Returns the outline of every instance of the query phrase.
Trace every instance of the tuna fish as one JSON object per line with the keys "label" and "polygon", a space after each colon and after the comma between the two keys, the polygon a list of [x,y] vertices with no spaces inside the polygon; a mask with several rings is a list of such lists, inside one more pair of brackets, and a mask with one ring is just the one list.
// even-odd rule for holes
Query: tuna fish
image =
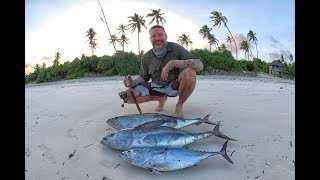
{"label": "tuna fish", "polygon": [[115,149],[122,150],[127,150],[132,148],[141,147],[182,147],[198,140],[210,137],[214,135],[221,138],[231,140],[236,140],[234,139],[222,134],[219,130],[219,125],[216,125],[213,131],[209,131],[200,133],[195,133],[169,127],[161,126],[154,127],[148,128],[144,128],[144,124],[140,125],[135,128],[129,128],[115,131],[115,132],[105,136],[100,142],[102,144]]}
{"label": "tuna fish", "polygon": [[204,117],[203,119],[199,118],[190,119],[182,118],[175,117],[158,113],[145,113],[143,114],[135,114],[120,116],[108,119],[107,122],[109,125],[118,130],[128,128],[133,128],[145,123],[149,122],[158,121],[163,121],[166,123],[162,123],[161,126],[165,126],[170,127],[177,129],[188,126],[193,124],[198,125],[202,123],[205,123],[213,125],[218,125],[208,120],[210,114]]}
{"label": "tuna fish", "polygon": [[219,152],[206,152],[194,150],[183,148],[163,148],[159,147],[143,148],[135,148],[125,151],[121,152],[120,158],[126,161],[135,166],[146,169],[153,173],[161,174],[161,171],[170,171],[177,170],[189,167],[195,165],[201,161],[212,156],[220,154],[228,161],[233,164],[232,160],[231,160],[226,151],[228,139],[223,145],[223,146]]}

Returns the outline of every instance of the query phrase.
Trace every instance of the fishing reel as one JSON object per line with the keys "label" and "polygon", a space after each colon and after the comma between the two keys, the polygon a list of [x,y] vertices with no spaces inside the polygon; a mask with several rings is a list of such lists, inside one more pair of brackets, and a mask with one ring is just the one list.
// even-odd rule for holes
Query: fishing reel
{"label": "fishing reel", "polygon": [[118,94],[123,101],[123,104],[121,105],[122,109],[124,107],[124,103],[127,103],[128,97],[127,98],[127,93],[124,91],[123,91],[119,93]]}

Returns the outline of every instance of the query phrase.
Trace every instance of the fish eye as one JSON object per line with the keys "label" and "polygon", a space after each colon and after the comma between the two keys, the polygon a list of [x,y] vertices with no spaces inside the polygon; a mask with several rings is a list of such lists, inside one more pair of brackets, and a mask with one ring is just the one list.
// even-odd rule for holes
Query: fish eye
{"label": "fish eye", "polygon": [[111,133],[110,136],[112,137],[116,134],[113,133]]}

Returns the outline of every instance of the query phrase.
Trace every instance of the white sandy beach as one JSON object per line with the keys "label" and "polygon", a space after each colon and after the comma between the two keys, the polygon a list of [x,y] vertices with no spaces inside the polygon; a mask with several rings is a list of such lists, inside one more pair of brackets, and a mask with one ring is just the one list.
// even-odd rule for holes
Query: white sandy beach
{"label": "white sandy beach", "polygon": [[[111,180],[133,179],[140,180],[148,179],[219,180],[245,180],[249,179],[260,180],[295,180],[295,80],[288,80],[262,75],[255,77],[229,76],[204,76],[198,75],[196,89],[185,104],[183,112],[186,118],[202,118],[211,113],[209,120],[214,122],[221,121],[220,131],[224,134],[239,140],[228,142],[227,152],[234,164],[229,163],[222,156],[217,155],[201,161],[198,165],[180,170],[153,174],[146,170],[134,166],[119,158],[120,151],[111,149],[99,143],[102,138],[115,130],[106,123],[107,119],[122,115],[139,113],[135,105],[127,104],[122,108],[122,102],[117,93],[124,90],[123,77],[119,76],[110,77],[86,78],[33,85],[26,85],[25,90],[25,180],[55,180],[59,179],[72,180],[102,180],[103,178]],[[226,140],[214,136],[207,139],[198,141],[186,147],[192,149],[206,151],[219,151]],[[201,124],[182,128],[194,132],[209,131],[213,129],[213,125]],[[177,98],[169,98],[162,113],[171,115],[174,110]],[[139,104],[143,113],[155,112],[156,102]],[[74,154],[69,160],[69,154]]]}

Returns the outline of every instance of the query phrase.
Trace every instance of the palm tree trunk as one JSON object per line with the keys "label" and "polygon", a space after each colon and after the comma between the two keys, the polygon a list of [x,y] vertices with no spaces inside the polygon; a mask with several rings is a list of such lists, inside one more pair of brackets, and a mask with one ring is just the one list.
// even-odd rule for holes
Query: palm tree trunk
{"label": "palm tree trunk", "polygon": [[234,42],[236,50],[236,60],[238,59],[237,56],[238,58],[237,53],[237,46],[235,41],[228,27],[228,25],[227,27],[225,23],[225,25],[226,27],[229,32],[230,35]]}
{"label": "palm tree trunk", "polygon": [[[105,22],[110,36],[110,39],[112,39],[112,36],[107,22],[105,16],[104,12],[99,0],[98,1],[99,4],[104,17],[104,21],[102,22]],[[115,52],[117,52],[114,42],[113,41],[113,45]],[[102,21],[102,18],[101,19]]]}
{"label": "palm tree trunk", "polygon": [[140,47],[139,34],[139,30],[138,32],[138,55],[140,55]]}

